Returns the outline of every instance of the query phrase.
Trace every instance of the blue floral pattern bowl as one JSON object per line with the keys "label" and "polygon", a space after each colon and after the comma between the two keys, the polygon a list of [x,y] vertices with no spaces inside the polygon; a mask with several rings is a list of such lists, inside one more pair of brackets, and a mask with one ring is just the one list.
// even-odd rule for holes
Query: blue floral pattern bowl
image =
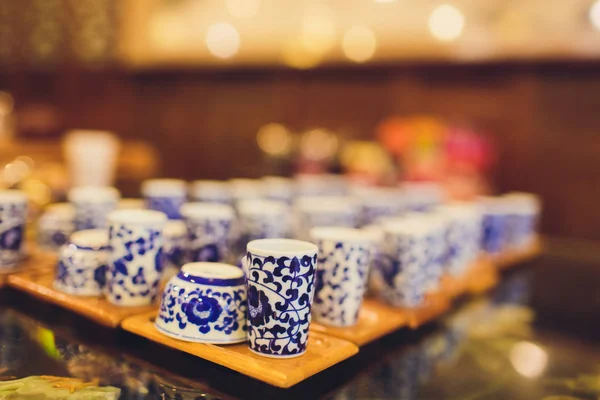
{"label": "blue floral pattern bowl", "polygon": [[24,252],[24,236],[27,212],[27,198],[25,193],[17,190],[0,190],[0,269],[8,268],[12,268],[23,258]]}
{"label": "blue floral pattern bowl", "polygon": [[233,265],[217,263],[200,262],[185,264],[177,275],[170,279],[163,293],[159,312],[155,322],[156,328],[162,333],[168,336],[185,341],[221,344],[227,344],[243,342],[247,340],[247,330],[246,319],[247,305],[246,286],[243,271]]}
{"label": "blue floral pattern bowl", "polygon": [[74,295],[85,296],[101,296],[105,286],[108,255],[108,231],[100,229],[94,230],[82,230],[71,235],[70,243],[61,248],[60,256],[55,275],[54,286],[57,290]]}
{"label": "blue floral pattern bowl", "polygon": [[247,274],[248,292],[248,337],[250,350],[260,355],[275,358],[288,358],[300,356],[306,351],[311,315],[311,307],[315,290],[314,280],[317,263],[317,246],[311,243],[289,239],[260,239],[248,243],[246,255],[242,261]]}

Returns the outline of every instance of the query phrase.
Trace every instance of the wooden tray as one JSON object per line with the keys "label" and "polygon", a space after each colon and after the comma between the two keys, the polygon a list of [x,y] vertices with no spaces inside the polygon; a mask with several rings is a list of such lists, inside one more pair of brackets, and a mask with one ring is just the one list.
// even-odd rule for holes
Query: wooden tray
{"label": "wooden tray", "polygon": [[421,326],[436,319],[445,313],[450,309],[452,303],[450,298],[442,292],[436,294],[428,295],[424,303],[421,307],[410,309],[395,308],[389,307],[393,310],[406,316],[408,325],[411,329],[416,329]]}
{"label": "wooden tray", "polygon": [[57,261],[57,256],[53,253],[45,252],[34,248],[25,259],[14,268],[12,269],[0,272],[0,288],[6,286],[11,275],[33,270],[53,269]]}
{"label": "wooden tray", "polygon": [[528,248],[509,250],[497,256],[491,258],[492,262],[497,265],[498,268],[502,269],[506,269],[537,258],[542,252],[543,248],[542,239],[538,236]]}
{"label": "wooden tray", "polygon": [[315,331],[310,332],[307,350],[305,354],[297,358],[285,359],[275,359],[262,357],[251,352],[246,343],[219,346],[211,344],[185,342],[165,336],[156,329],[153,322],[157,311],[151,311],[125,319],[121,325],[123,329],[152,341],[174,349],[179,350],[221,365],[243,374],[281,388],[288,388],[350,357],[358,352],[358,347],[350,342],[337,338],[331,337]]}
{"label": "wooden tray", "polygon": [[451,299],[458,297],[464,294],[473,293],[481,293],[486,291],[497,284],[498,280],[498,275],[497,268],[489,257],[483,256],[469,267],[466,273],[461,277],[454,277],[449,275],[443,276],[440,291]]}
{"label": "wooden tray", "polygon": [[137,307],[121,307],[113,305],[103,298],[97,297],[87,297],[70,295],[59,291],[53,288],[54,268],[45,268],[36,270],[28,270],[8,276],[8,284],[12,287],[27,293],[42,300],[52,303],[88,318],[100,324],[113,328],[117,327],[124,318],[148,311],[157,309],[156,305]]}
{"label": "wooden tray", "polygon": [[320,324],[315,321],[311,322],[311,330],[323,333],[350,341],[360,346],[364,345],[399,329],[408,324],[408,315],[398,312],[392,308],[373,299],[365,299],[360,310],[358,322],[355,326],[341,328],[339,327],[332,327]]}

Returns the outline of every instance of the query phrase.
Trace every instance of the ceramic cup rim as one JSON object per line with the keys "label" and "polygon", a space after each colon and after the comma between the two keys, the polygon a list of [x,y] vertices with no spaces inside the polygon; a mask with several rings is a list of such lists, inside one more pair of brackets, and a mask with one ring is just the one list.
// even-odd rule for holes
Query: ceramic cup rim
{"label": "ceramic cup rim", "polygon": [[189,202],[182,205],[180,212],[183,217],[190,220],[201,219],[233,219],[234,215],[234,211],[232,207],[225,204],[213,202]]}
{"label": "ceramic cup rim", "polygon": [[74,246],[78,249],[85,250],[108,250],[109,244],[109,239],[108,230],[104,229],[89,229],[77,231],[70,235],[69,240],[69,244]]}
{"label": "ceramic cup rim", "polygon": [[289,208],[286,202],[276,200],[262,199],[240,199],[237,204],[237,208],[240,215],[250,215],[254,216],[259,215],[277,215],[286,214]]}
{"label": "ceramic cup rim", "polygon": [[154,196],[159,197],[163,196],[167,197],[172,196],[185,196],[187,193],[187,185],[186,181],[180,179],[164,178],[152,179],[146,180],[142,183],[141,192],[146,196]]}
{"label": "ceramic cup rim", "polygon": [[239,268],[233,265],[224,263],[202,262],[191,262],[183,265],[180,271],[177,275],[178,278],[191,283],[214,286],[222,286],[231,287],[245,284],[245,279],[244,272]]}
{"label": "ceramic cup rim", "polygon": [[363,243],[367,244],[373,242],[373,239],[364,231],[360,229],[337,226],[317,226],[309,230],[309,236],[314,240],[323,240],[341,242]]}
{"label": "ceramic cup rim", "polygon": [[187,232],[187,228],[184,222],[180,220],[169,220],[165,223],[165,227],[163,229],[163,236],[166,238],[174,238],[178,237],[185,236]]}
{"label": "ceramic cup rim", "polygon": [[120,197],[120,193],[116,188],[108,186],[78,186],[70,189],[67,197],[70,202],[85,202],[94,203],[117,202]]}
{"label": "ceramic cup rim", "polygon": [[152,226],[164,226],[167,221],[167,216],[163,213],[155,210],[139,209],[122,209],[113,211],[107,215],[108,221],[112,224],[133,225]]}
{"label": "ceramic cup rim", "polygon": [[0,204],[21,203],[27,203],[27,197],[26,193],[20,190],[12,189],[5,189],[0,191]]}
{"label": "ceramic cup rim", "polygon": [[318,254],[318,247],[316,244],[309,242],[295,239],[273,238],[271,239],[259,239],[251,241],[247,244],[246,248],[249,253],[260,256],[301,256],[309,254]]}

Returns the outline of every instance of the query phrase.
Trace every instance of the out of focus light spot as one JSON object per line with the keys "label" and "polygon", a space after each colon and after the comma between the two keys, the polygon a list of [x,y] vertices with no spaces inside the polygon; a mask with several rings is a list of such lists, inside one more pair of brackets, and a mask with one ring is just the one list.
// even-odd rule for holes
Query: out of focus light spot
{"label": "out of focus light spot", "polygon": [[29,166],[21,160],[16,160],[6,165],[5,166],[3,172],[3,180],[11,185],[17,183],[23,179],[31,172]]}
{"label": "out of focus light spot", "polygon": [[226,59],[232,57],[238,52],[240,45],[240,37],[238,32],[234,26],[226,23],[217,23],[210,26],[208,29],[206,37],[206,42],[208,49],[214,56],[222,59]]}
{"label": "out of focus light spot", "polygon": [[465,23],[465,18],[461,11],[455,7],[448,4],[442,4],[435,8],[430,15],[428,24],[431,34],[437,39],[441,41],[452,41],[457,39],[462,33]]}
{"label": "out of focus light spot", "polygon": [[300,150],[303,156],[309,159],[316,160],[323,160],[334,156],[338,150],[339,144],[337,136],[332,132],[322,128],[307,131],[302,137],[300,145]]}
{"label": "out of focus light spot", "polygon": [[283,62],[288,66],[299,69],[309,69],[319,64],[322,59],[322,55],[308,50],[306,48],[299,39],[292,40],[284,44],[282,51]]}
{"label": "out of focus light spot", "polygon": [[33,171],[35,167],[35,163],[33,159],[31,157],[25,156],[18,156],[15,160],[26,164],[28,166],[29,170],[29,172],[32,172]]}
{"label": "out of focus light spot", "polygon": [[158,47],[162,49],[168,50],[182,46],[185,42],[187,34],[185,25],[181,23],[180,15],[174,12],[162,12],[157,14],[151,19],[150,30],[150,36],[153,43]]}
{"label": "out of focus light spot", "polygon": [[26,192],[29,198],[34,202],[41,205],[47,204],[51,201],[52,193],[50,187],[40,180],[34,179],[24,181],[20,186],[20,189]]}
{"label": "out of focus light spot", "polygon": [[0,117],[11,113],[13,109],[14,104],[14,100],[12,96],[8,92],[0,91]]}
{"label": "out of focus light spot", "polygon": [[517,372],[526,377],[533,378],[540,376],[544,371],[548,362],[548,354],[539,346],[530,342],[522,341],[513,346],[510,352],[510,359],[513,366]]}
{"label": "out of focus light spot", "polygon": [[373,0],[377,3],[392,3],[396,2],[396,0]]}
{"label": "out of focus light spot", "polygon": [[283,156],[287,154],[291,151],[293,140],[291,132],[283,125],[275,123],[270,123],[260,128],[257,135],[257,140],[259,148],[266,153],[273,156]]}
{"label": "out of focus light spot", "polygon": [[303,46],[310,52],[321,54],[325,53],[333,48],[335,44],[336,34],[333,12],[329,7],[323,4],[319,4],[309,9],[302,21],[300,40]]}
{"label": "out of focus light spot", "polygon": [[354,26],[345,33],[342,44],[343,50],[346,57],[354,62],[361,63],[370,59],[373,55],[375,51],[377,42],[374,34],[369,28],[362,26]]}
{"label": "out of focus light spot", "polygon": [[252,18],[257,15],[260,4],[260,0],[226,0],[226,7],[228,11],[233,17],[240,18]]}
{"label": "out of focus light spot", "polygon": [[593,26],[596,30],[600,30],[600,0],[596,0],[592,5],[589,10],[589,19]]}

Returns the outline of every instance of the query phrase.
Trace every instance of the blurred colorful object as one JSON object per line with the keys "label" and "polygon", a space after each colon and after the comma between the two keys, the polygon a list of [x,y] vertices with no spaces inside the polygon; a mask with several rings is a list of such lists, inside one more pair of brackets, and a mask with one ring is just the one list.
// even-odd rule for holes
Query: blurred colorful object
{"label": "blurred colorful object", "polygon": [[383,121],[376,129],[376,136],[381,143],[395,158],[400,171],[400,175],[404,180],[415,181],[439,181],[444,183],[452,198],[468,198],[486,192],[488,184],[484,174],[493,165],[495,158],[493,146],[484,135],[475,130],[460,126],[455,126],[437,118],[426,116],[415,116],[411,117],[391,117]]}
{"label": "blurred colorful object", "polygon": [[111,386],[99,387],[97,381],[85,382],[79,379],[66,377],[44,376],[32,376],[21,379],[0,381],[0,400],[5,399],[37,399],[41,400],[45,399],[52,400],[50,399],[93,400],[115,400],[119,398],[120,394],[120,389]]}

